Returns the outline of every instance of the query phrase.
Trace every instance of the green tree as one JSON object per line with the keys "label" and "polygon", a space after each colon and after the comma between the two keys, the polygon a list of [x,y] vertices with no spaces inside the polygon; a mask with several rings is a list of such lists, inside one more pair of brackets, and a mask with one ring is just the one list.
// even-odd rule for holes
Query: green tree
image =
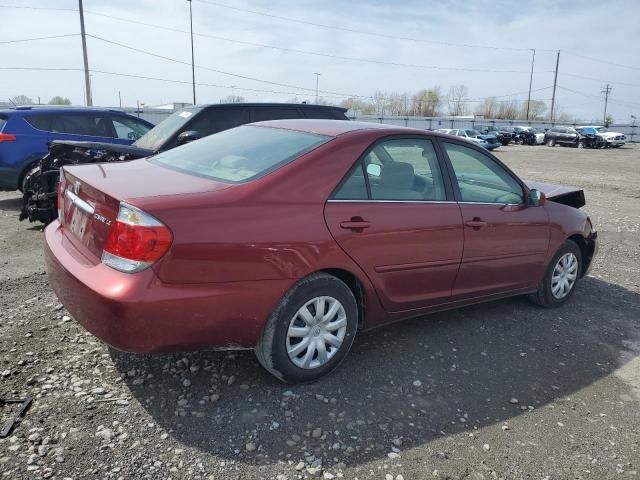
{"label": "green tree", "polygon": [[55,96],[47,103],[50,105],[71,105],[71,101],[68,98],[59,96]]}

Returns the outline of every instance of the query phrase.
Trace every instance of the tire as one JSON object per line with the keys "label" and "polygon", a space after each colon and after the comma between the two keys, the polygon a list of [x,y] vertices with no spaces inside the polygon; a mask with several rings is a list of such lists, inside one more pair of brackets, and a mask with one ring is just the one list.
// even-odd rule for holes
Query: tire
{"label": "tire", "polygon": [[[567,240],[558,250],[550,262],[545,273],[544,279],[537,292],[529,297],[531,301],[545,308],[553,308],[558,307],[565,303],[574,293],[576,286],[582,275],[582,255],[579,246],[571,240]],[[569,268],[568,273],[575,276],[567,292],[562,286],[559,292],[554,293],[554,278],[554,273],[558,265],[566,258],[571,256],[575,259],[575,269]]]}
{"label": "tire", "polygon": [[557,144],[556,143],[554,139],[547,139],[546,142],[545,142],[548,147],[553,147]]}
{"label": "tire", "polygon": [[39,162],[34,162],[27,167],[23,172],[21,176],[18,181],[18,188],[20,192],[24,193],[28,186],[27,183],[29,177],[39,169]]}
{"label": "tire", "polygon": [[[265,329],[255,348],[255,353],[259,362],[266,370],[277,378],[287,383],[300,383],[314,381],[331,372],[343,361],[352,346],[358,327],[358,308],[356,299],[350,288],[338,278],[325,273],[315,273],[299,281],[282,298],[268,319]],[[315,323],[315,307],[320,297],[326,314],[336,301],[339,305],[335,314],[322,323]],[[327,334],[333,335],[333,342],[342,338],[339,346],[335,347],[328,341],[324,340]],[[323,363],[320,350],[315,347],[323,344],[327,357]],[[310,321],[303,320],[301,313],[306,311]],[[290,327],[297,331],[294,337],[289,335]],[[305,330],[309,331],[305,336],[301,332]],[[304,347],[295,347],[306,342]],[[344,323],[344,327],[334,328]]]}
{"label": "tire", "polygon": [[578,148],[586,148],[586,146],[587,146],[585,141],[579,141],[577,145]]}

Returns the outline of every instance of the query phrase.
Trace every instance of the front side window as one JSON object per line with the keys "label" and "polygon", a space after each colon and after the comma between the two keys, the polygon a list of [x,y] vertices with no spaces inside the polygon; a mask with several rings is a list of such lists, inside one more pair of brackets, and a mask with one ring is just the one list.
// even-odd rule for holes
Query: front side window
{"label": "front side window", "polygon": [[[437,157],[432,142],[425,139],[394,139],[379,143],[365,155],[363,162],[355,167],[334,196],[335,199],[355,200],[362,199],[406,201],[442,201],[446,199],[444,184]],[[366,190],[366,181],[370,188],[370,198]]]}
{"label": "front side window", "polygon": [[122,139],[137,140],[150,130],[150,127],[143,123],[131,118],[122,116],[112,116],[113,126],[115,130],[117,138]]}
{"label": "front side window", "polygon": [[523,203],[524,193],[520,185],[505,169],[489,156],[472,148],[450,143],[444,143],[445,149],[453,168],[463,202],[486,203],[519,204]]}
{"label": "front side window", "polygon": [[215,134],[159,154],[149,159],[153,163],[185,173],[228,183],[242,183],[262,176],[294,160],[304,154],[329,141],[334,137],[276,128],[255,126],[242,126]]}

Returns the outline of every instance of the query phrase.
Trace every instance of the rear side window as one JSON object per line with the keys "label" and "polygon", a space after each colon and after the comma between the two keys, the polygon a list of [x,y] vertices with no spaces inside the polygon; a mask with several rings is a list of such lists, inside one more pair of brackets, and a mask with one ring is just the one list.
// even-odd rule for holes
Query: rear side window
{"label": "rear side window", "polygon": [[24,117],[25,121],[30,124],[34,128],[40,130],[46,131],[50,131],[51,127],[52,116],[48,115],[33,115]]}
{"label": "rear side window", "polygon": [[249,112],[247,109],[238,108],[224,109],[213,108],[200,113],[190,124],[189,122],[180,132],[190,130],[197,131],[203,136],[207,136],[216,133],[242,125],[250,123]]}
{"label": "rear side window", "polygon": [[212,135],[157,155],[149,160],[153,163],[185,173],[228,183],[243,183],[262,176],[292,161],[298,157],[331,140],[334,137],[282,129],[256,126],[242,126]]}
{"label": "rear side window", "polygon": [[4,125],[5,126],[7,122],[7,118],[2,116],[0,116],[0,132],[4,129]]}
{"label": "rear side window", "polygon": [[299,110],[294,108],[259,108],[255,109],[253,122],[284,119],[294,119],[303,118]]}

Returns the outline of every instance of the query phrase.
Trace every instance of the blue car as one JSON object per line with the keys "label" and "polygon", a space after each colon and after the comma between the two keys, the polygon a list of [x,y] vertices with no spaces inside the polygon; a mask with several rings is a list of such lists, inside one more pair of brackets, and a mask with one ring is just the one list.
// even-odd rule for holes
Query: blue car
{"label": "blue car", "polygon": [[453,129],[448,132],[449,134],[465,138],[465,139],[474,143],[488,150],[493,150],[501,146],[501,144],[495,135],[483,134],[474,129]]}
{"label": "blue car", "polygon": [[90,141],[129,145],[153,127],[151,123],[137,117],[115,110],[92,108],[24,106],[0,110],[0,190],[22,190],[22,182],[28,171],[37,165],[38,161],[47,153],[49,141],[56,140]]}

